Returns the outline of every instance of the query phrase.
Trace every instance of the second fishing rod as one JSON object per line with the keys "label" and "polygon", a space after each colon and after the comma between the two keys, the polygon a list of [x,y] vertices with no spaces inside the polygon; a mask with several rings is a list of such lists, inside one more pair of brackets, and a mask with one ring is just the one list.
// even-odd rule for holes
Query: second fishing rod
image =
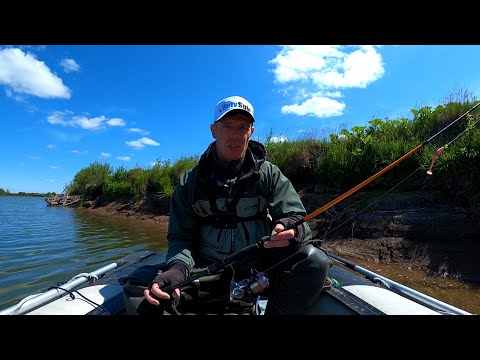
{"label": "second fishing rod", "polygon": [[[341,195],[302,218],[284,228],[283,232],[297,227],[317,216],[362,188],[381,176],[385,173],[401,163],[408,158],[419,151],[446,130],[460,120],[480,106],[480,101],[471,108],[442,129],[390,164],[376,173]],[[255,243],[248,246],[227,257],[212,264],[203,270],[188,278],[183,281],[176,284],[167,286],[161,289],[163,292],[171,293],[175,288],[179,288],[188,284],[204,276],[216,274],[223,269],[246,256],[255,249],[264,248],[265,242],[269,241],[270,236],[268,235],[263,237]]]}

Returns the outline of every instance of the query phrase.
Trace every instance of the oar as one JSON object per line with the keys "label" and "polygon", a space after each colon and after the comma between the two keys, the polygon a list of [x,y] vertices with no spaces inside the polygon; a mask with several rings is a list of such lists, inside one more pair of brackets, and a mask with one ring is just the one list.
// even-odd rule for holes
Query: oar
{"label": "oar", "polygon": [[472,314],[424,294],[387,278],[359,266],[350,261],[331,253],[327,253],[329,257],[341,263],[347,267],[364,275],[373,282],[382,282],[387,285],[388,289],[401,294],[412,300],[429,307],[455,315],[472,315]]}
{"label": "oar", "polygon": [[39,294],[29,296],[18,303],[17,304],[0,311],[0,315],[18,315],[26,313],[31,310],[47,303],[52,300],[60,297],[69,291],[87,282],[92,278],[98,278],[106,273],[127,263],[136,262],[155,253],[151,251],[142,251],[132,254],[130,254],[112,263],[87,274],[79,274],[66,283],[61,285],[62,289],[56,288],[50,290]]}

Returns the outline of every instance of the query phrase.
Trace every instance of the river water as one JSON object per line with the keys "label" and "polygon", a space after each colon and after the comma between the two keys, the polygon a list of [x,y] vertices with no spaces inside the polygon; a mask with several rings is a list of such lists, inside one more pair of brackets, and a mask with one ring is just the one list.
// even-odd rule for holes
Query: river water
{"label": "river water", "polygon": [[365,269],[380,275],[402,285],[410,288],[466,311],[476,314],[480,314],[480,285],[460,281],[437,276],[428,275],[423,271],[397,264],[367,261],[355,259],[351,257],[344,257],[344,258]]}
{"label": "river water", "polygon": [[[142,250],[167,251],[166,226],[162,227],[128,219],[95,215],[89,212],[68,208],[47,206],[43,198],[35,197],[0,196],[0,310],[15,304],[27,296],[46,291],[49,287],[58,285],[69,280],[79,273],[92,271],[117,260],[131,253]],[[480,314],[480,286],[445,278],[428,276],[422,272],[396,265],[364,262],[354,259],[347,259],[362,267],[454,306],[475,314]]]}

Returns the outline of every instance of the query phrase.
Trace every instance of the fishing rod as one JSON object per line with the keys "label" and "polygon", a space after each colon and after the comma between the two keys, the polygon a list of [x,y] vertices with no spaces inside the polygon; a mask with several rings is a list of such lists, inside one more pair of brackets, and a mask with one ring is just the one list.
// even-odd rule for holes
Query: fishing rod
{"label": "fishing rod", "polygon": [[[254,249],[263,247],[263,244],[266,240],[265,241],[252,244],[236,252],[231,255],[224,258],[208,266],[203,270],[178,283],[161,288],[162,292],[171,293],[175,289],[186,285],[201,277],[209,275],[213,275],[242,258],[247,254],[253,251]],[[263,237],[268,238],[269,236]]]}
{"label": "fishing rod", "polygon": [[[426,140],[404,155],[359,184],[338,197],[292,224],[287,226],[283,231],[292,229],[317,216],[336,204],[370,183],[412,155],[420,150],[431,141],[455,123],[471,112],[480,105],[480,101],[470,109],[448,125]],[[436,155],[438,156],[441,151],[437,151]],[[263,239],[261,241],[266,242]],[[431,169],[429,169],[430,173]]]}
{"label": "fishing rod", "polygon": [[[398,159],[359,184],[333,200],[302,218],[291,224],[286,226],[282,232],[295,228],[312,219],[365,186],[385,173],[421,149],[431,141],[455,123],[480,106],[480,102],[432,136]],[[171,293],[175,288],[179,288],[192,282],[195,280],[207,275],[212,275],[217,273],[221,270],[230,265],[255,249],[264,248],[264,243],[270,240],[270,234],[263,237],[255,243],[250,245],[231,255],[209,266],[204,270],[174,285],[170,285],[160,289],[164,292]]]}

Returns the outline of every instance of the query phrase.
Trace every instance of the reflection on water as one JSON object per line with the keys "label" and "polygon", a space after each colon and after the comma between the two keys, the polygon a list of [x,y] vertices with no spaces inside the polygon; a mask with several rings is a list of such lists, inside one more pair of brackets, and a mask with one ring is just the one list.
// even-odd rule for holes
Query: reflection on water
{"label": "reflection on water", "polygon": [[153,224],[145,222],[140,222],[132,219],[109,216],[99,215],[83,210],[77,210],[76,215],[76,220],[79,225],[77,229],[77,236],[74,242],[81,249],[85,256],[91,259],[90,265],[100,264],[129,254],[141,250],[167,251],[167,229],[168,223],[162,224]]}

